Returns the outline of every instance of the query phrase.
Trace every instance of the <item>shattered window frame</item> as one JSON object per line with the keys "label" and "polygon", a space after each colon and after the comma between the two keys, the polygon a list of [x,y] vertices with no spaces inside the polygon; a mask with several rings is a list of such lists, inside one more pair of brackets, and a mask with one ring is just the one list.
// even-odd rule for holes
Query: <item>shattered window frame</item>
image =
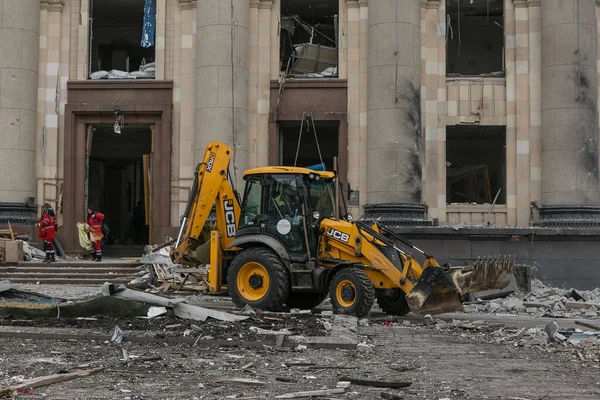
{"label": "shattered window frame", "polygon": [[[446,0],[446,20],[444,25],[446,42],[446,77],[505,77],[506,67],[505,53],[506,49],[505,12],[503,0]],[[469,34],[472,30],[475,34]],[[477,66],[483,62],[483,66]],[[482,21],[485,27],[481,26]]]}
{"label": "shattered window frame", "polygon": [[[88,47],[88,57],[87,80],[156,80],[156,24],[157,0],[90,0],[89,6]],[[120,30],[130,30],[112,37],[107,32],[113,33]],[[123,12],[109,11],[115,7],[123,7]],[[132,22],[124,19],[123,16],[129,16],[137,18]],[[115,52],[121,55],[121,60],[114,61]],[[121,19],[112,16],[119,15]]]}
{"label": "shattered window frame", "polygon": [[[291,78],[306,79],[338,78],[339,66],[339,3],[335,0],[324,3],[310,0],[297,4],[290,0],[282,0],[280,18],[281,22],[280,29],[280,71]],[[323,14],[318,13],[325,10]]]}

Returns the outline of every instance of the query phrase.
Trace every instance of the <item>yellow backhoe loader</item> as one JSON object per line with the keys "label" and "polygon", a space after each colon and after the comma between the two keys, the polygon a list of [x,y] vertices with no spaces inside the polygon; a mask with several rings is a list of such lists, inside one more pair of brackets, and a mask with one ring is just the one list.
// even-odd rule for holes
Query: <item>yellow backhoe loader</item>
{"label": "yellow backhoe loader", "polygon": [[[435,259],[392,231],[378,224],[352,220],[346,216],[341,217],[337,193],[339,188],[335,173],[296,167],[272,166],[248,170],[244,173],[245,187],[242,201],[232,188],[229,171],[232,149],[223,143],[211,142],[207,147],[203,160],[198,166],[176,245],[170,255],[175,263],[194,266],[201,263],[209,265],[207,281],[211,292],[221,292],[226,287],[233,301],[241,307],[247,304],[257,309],[274,310],[286,305],[291,308],[314,308],[329,295],[335,313],[362,316],[369,312],[376,298],[381,310],[392,315],[403,315],[411,311],[421,315],[462,310],[462,301],[469,292],[505,288],[512,277],[513,258],[486,258],[462,268],[441,267]],[[209,218],[213,207],[217,217],[213,224]],[[420,264],[411,253],[419,254]]]}

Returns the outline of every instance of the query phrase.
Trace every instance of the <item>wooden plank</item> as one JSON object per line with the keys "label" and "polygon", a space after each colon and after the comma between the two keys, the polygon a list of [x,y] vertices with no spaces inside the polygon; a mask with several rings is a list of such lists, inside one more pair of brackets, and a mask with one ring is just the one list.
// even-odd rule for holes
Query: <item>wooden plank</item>
{"label": "wooden plank", "polygon": [[75,371],[70,373],[49,375],[31,379],[10,387],[8,389],[12,391],[20,389],[26,389],[33,388],[50,385],[56,383],[62,382],[78,378],[85,377],[101,372],[105,368],[95,368],[97,369]]}
{"label": "wooden plank", "polygon": [[600,324],[594,324],[587,321],[584,321],[579,320],[575,321],[575,324],[585,327],[589,329],[592,329],[596,331],[600,331]]}
{"label": "wooden plank", "polygon": [[217,380],[217,382],[228,383],[236,383],[252,385],[265,385],[268,383],[252,378],[222,378]]}
{"label": "wooden plank", "polygon": [[10,231],[11,240],[15,241],[15,238],[11,223],[12,222],[8,221],[9,233]]}
{"label": "wooden plank", "polygon": [[144,191],[145,213],[146,225],[150,225],[150,165],[150,155],[145,154],[143,157],[143,171],[144,187]]}
{"label": "wooden plank", "polygon": [[390,381],[372,380],[355,378],[347,377],[342,377],[338,380],[350,382],[357,385],[368,386],[382,388],[404,388],[412,385],[412,382],[404,381]]}
{"label": "wooden plank", "polygon": [[345,389],[341,388],[336,388],[334,389],[327,389],[310,391],[298,392],[289,393],[281,395],[275,397],[275,399],[286,399],[307,398],[318,396],[322,396],[336,394],[341,394],[345,392]]}

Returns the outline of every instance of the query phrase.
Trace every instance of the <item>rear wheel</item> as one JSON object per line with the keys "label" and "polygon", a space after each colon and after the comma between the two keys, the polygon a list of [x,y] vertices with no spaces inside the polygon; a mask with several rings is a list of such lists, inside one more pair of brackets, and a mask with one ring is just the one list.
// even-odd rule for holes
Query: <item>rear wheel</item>
{"label": "rear wheel", "polygon": [[386,314],[402,316],[410,312],[410,309],[407,302],[405,297],[405,293],[400,289],[390,289],[388,290],[376,290],[375,293],[377,300],[378,305]]}
{"label": "rear wheel", "polygon": [[229,294],[236,305],[242,307],[247,304],[255,308],[266,310],[271,310],[279,308],[285,303],[290,292],[289,274],[287,268],[276,254],[266,248],[254,248],[243,251],[233,259],[228,269],[227,277]]}
{"label": "rear wheel", "polygon": [[352,315],[359,317],[366,315],[370,310],[374,301],[375,290],[367,274],[363,271],[355,267],[350,267],[342,270],[336,273],[333,278],[330,285],[330,297],[334,312],[339,314]]}
{"label": "rear wheel", "polygon": [[317,306],[323,302],[327,296],[327,293],[305,293],[299,292],[297,293],[290,293],[288,298],[285,304],[290,308],[311,309]]}

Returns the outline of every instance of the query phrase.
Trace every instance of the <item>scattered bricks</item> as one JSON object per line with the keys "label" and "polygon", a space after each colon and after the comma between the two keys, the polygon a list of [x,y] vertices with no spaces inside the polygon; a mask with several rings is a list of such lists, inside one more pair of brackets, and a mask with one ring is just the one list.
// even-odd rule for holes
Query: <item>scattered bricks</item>
{"label": "scattered bricks", "polygon": [[595,306],[595,304],[591,303],[568,301],[564,306],[568,309],[587,309],[591,308]]}
{"label": "scattered bricks", "polygon": [[525,311],[530,314],[534,314],[537,313],[538,309],[535,307],[526,307],[526,310]]}
{"label": "scattered bricks", "polygon": [[596,318],[598,317],[598,313],[594,311],[586,311],[583,315],[584,317],[589,318]]}
{"label": "scattered bricks", "polygon": [[531,340],[526,341],[522,344],[524,347],[539,346],[548,344],[546,339],[533,339]]}
{"label": "scattered bricks", "polygon": [[523,305],[524,306],[527,308],[550,308],[553,306],[549,303],[541,302],[524,302]]}

